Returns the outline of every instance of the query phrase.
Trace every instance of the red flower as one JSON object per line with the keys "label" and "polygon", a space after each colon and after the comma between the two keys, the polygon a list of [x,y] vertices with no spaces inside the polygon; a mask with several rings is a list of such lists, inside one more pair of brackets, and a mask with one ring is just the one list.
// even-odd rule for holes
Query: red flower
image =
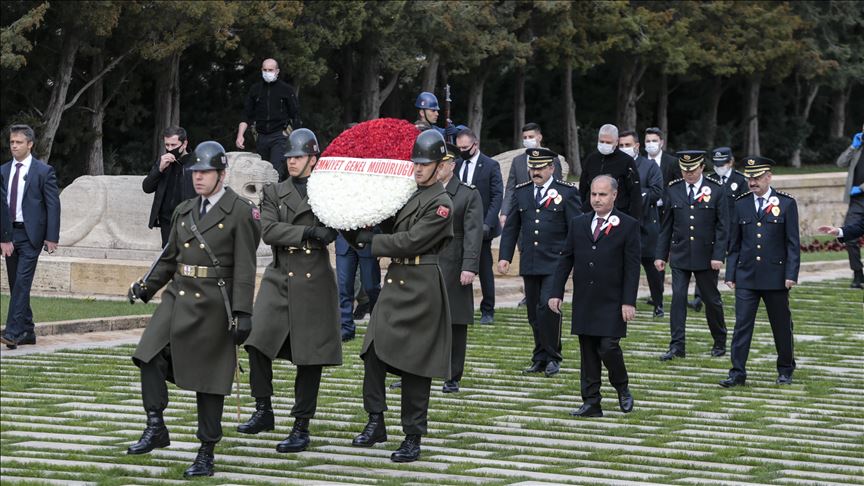
{"label": "red flower", "polygon": [[413,124],[405,120],[390,118],[381,118],[360,123],[348,129],[335,138],[323,153],[322,157],[330,156],[339,157],[370,158],[381,158],[401,160],[410,160],[413,144],[419,133]]}

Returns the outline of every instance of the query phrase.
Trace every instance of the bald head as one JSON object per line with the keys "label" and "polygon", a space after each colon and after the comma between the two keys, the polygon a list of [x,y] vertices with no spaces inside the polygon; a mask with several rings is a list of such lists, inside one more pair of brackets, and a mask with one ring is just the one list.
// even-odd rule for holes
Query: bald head
{"label": "bald head", "polygon": [[263,60],[262,67],[262,71],[278,72],[279,68],[278,64],[276,60],[271,58]]}

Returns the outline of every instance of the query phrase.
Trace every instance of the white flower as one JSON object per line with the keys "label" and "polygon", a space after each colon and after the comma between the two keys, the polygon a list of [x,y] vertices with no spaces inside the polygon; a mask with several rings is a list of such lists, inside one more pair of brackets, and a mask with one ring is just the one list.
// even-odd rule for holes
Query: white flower
{"label": "white flower", "polygon": [[773,206],[779,206],[779,198],[775,196],[773,196],[769,198],[769,204]]}
{"label": "white flower", "polygon": [[702,193],[706,195],[710,195],[711,193],[711,188],[707,186],[703,186],[701,190]]}
{"label": "white flower", "polygon": [[614,227],[618,226],[620,224],[620,220],[618,216],[614,215],[611,215],[609,219],[609,224]]}

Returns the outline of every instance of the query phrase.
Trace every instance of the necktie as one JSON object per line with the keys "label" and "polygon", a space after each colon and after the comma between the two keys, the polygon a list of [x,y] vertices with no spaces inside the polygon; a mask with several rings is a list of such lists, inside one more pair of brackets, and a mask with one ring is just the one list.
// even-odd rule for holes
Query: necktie
{"label": "necktie", "polygon": [[727,176],[721,176],[721,182],[724,186],[727,179]]}
{"label": "necktie", "polygon": [[541,202],[543,195],[543,187],[541,186],[535,186],[536,191],[535,196],[535,202],[538,207],[541,203]]}
{"label": "necktie", "polygon": [[593,233],[593,240],[596,241],[599,237],[601,230],[601,228],[605,221],[605,219],[601,217],[598,217],[596,222],[596,226]]}
{"label": "necktie", "polygon": [[17,210],[17,199],[18,185],[20,170],[23,164],[20,162],[15,163],[16,169],[12,181],[12,185],[11,187],[9,204],[10,220],[12,223],[16,222]]}
{"label": "necktie", "polygon": [[764,201],[764,197],[757,197],[757,215],[761,218]]}
{"label": "necktie", "polygon": [[695,185],[691,184],[689,186],[689,191],[688,196],[689,194],[689,200],[691,204],[694,202],[695,198],[694,190],[694,186]]}
{"label": "necktie", "polygon": [[462,178],[462,182],[467,184],[469,183],[468,178],[469,170],[469,166],[471,162],[470,160],[464,160],[464,165],[461,180]]}
{"label": "necktie", "polygon": [[199,220],[204,218],[203,217],[207,214],[207,209],[210,203],[208,199],[204,199],[202,203],[201,208],[199,215]]}

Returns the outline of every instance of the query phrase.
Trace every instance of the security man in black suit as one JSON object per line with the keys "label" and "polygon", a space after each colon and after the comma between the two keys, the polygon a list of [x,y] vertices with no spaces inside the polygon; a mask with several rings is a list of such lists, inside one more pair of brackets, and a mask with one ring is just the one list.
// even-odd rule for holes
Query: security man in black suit
{"label": "security man in black suit", "polygon": [[797,202],[789,195],[770,187],[774,160],[753,156],[745,159],[744,170],[750,190],[736,200],[725,275],[726,284],[735,290],[735,306],[736,322],[731,344],[731,368],[727,379],[720,381],[722,388],[743,385],[746,380],[746,364],[760,299],[764,302],[777,350],[777,384],[792,384],[792,372],[796,367],[793,351],[793,325],[789,304],[789,291],[797,282],[800,264],[800,240]]}
{"label": "security man in black suit", "polygon": [[662,229],[658,242],[655,265],[659,271],[663,271],[668,260],[672,269],[672,304],[670,320],[671,340],[668,351],[660,357],[661,362],[685,356],[685,330],[687,311],[687,297],[691,274],[695,277],[697,287],[705,298],[706,306],[706,317],[713,340],[712,355],[716,357],[724,355],[726,346],[726,330],[721,297],[717,288],[717,275],[725,257],[728,234],[728,209],[721,184],[709,176],[703,176],[705,151],[683,151],[678,153],[683,178],[670,182],[665,191],[663,199],[667,202],[667,209],[663,216]]}
{"label": "security man in black suit", "polygon": [[528,320],[533,332],[534,346],[532,357],[533,364],[524,372],[533,373],[545,372],[546,377],[556,375],[560,371],[561,351],[561,317],[550,310],[547,303],[552,294],[553,276],[560,256],[565,248],[569,222],[581,213],[581,204],[577,187],[573,184],[553,179],[555,153],[546,148],[526,149],[531,180],[516,186],[514,203],[507,217],[500,244],[498,268],[501,273],[507,274],[515,251],[517,241],[521,236],[520,273],[523,279],[527,304]]}
{"label": "security man in black suit", "polygon": [[173,214],[176,208],[181,202],[196,196],[192,181],[192,172],[188,169],[194,162],[187,150],[188,143],[186,130],[181,127],[167,127],[163,133],[163,139],[165,151],[155,162],[142,182],[142,189],[145,194],[154,194],[148,225],[148,228],[160,227],[162,248],[166,245],[171,232]]}

